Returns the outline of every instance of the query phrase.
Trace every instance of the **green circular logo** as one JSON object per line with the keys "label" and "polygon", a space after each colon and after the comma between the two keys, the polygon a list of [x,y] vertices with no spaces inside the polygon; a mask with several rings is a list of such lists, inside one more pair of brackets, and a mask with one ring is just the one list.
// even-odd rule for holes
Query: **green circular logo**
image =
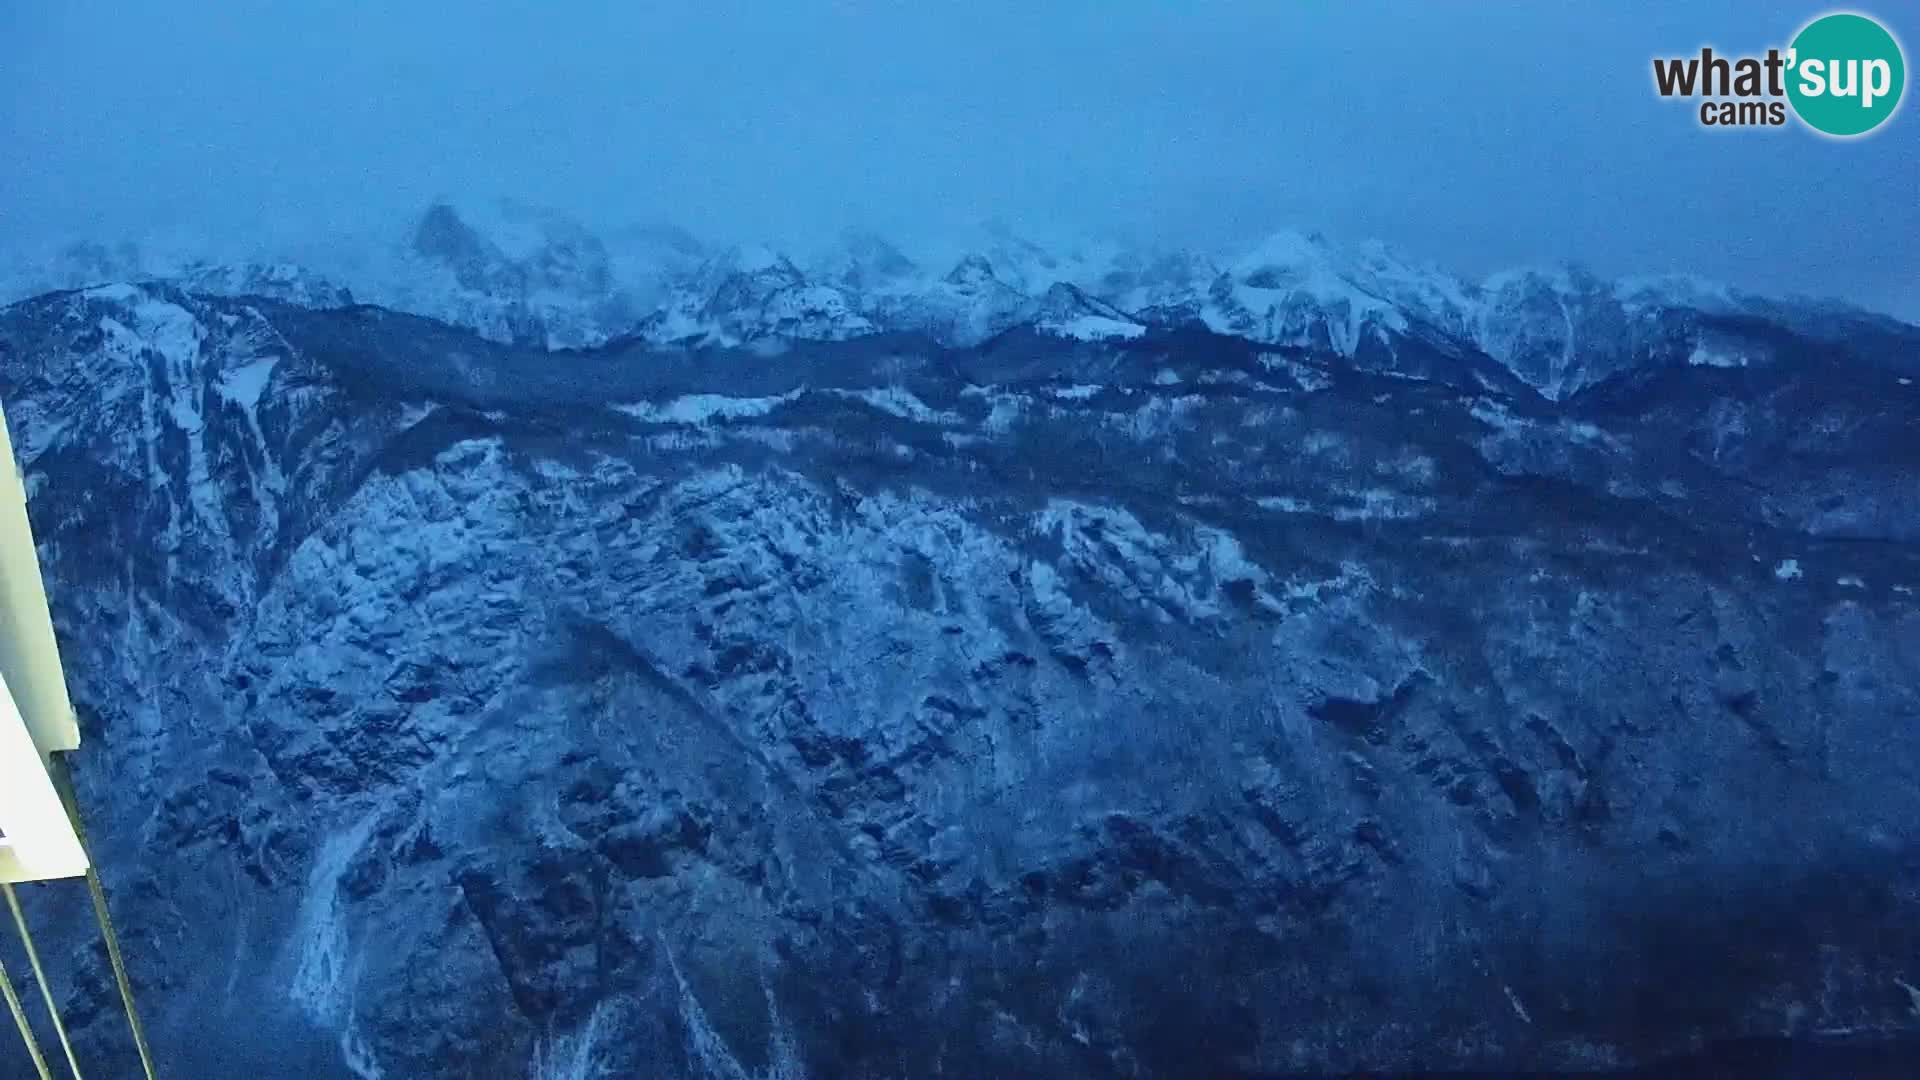
{"label": "green circular logo", "polygon": [[1891,34],[1876,21],[1858,14],[1842,13],[1825,15],[1806,26],[1792,42],[1789,55],[1788,96],[1797,115],[1812,128],[1829,135],[1845,137],[1863,134],[1881,125],[1896,109],[1904,87],[1904,63],[1900,47]]}

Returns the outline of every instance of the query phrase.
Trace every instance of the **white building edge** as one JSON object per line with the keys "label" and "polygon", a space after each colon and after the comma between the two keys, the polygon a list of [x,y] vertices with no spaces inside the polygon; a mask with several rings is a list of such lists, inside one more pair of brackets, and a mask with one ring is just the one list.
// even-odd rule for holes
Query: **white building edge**
{"label": "white building edge", "polygon": [[0,882],[12,883],[84,876],[88,868],[87,856],[49,772],[50,754],[77,749],[81,740],[59,656],[27,512],[26,494],[4,418],[0,413]]}

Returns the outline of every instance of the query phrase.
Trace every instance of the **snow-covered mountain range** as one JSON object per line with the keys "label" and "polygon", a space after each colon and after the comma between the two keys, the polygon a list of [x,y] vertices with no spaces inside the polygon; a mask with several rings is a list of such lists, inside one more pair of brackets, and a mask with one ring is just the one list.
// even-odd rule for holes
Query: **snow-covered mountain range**
{"label": "snow-covered mountain range", "polygon": [[[885,297],[935,330],[1017,295],[1029,324],[968,349],[880,336],[693,352],[634,339],[560,355],[373,306],[340,307],[127,283],[46,295],[0,310],[0,383],[85,743],[74,767],[164,1076],[374,1078],[1186,1077],[1617,1069],[1737,1039],[1912,1040],[1920,969],[1920,499],[1920,382],[1759,320],[1699,322],[1732,342],[1773,342],[1781,363],[1638,368],[1552,402],[1479,353],[1425,354],[1452,379],[1364,370],[1367,335],[1471,334],[1486,302],[1356,260],[1303,270],[1295,248],[1266,249],[1196,296],[1147,267],[1125,287],[1218,313],[1294,296],[1273,324],[1326,340],[1307,350],[1137,323],[1143,304],[1059,282],[1032,296],[971,261],[932,291],[877,246],[830,276],[766,253],[734,252],[665,300],[668,317],[742,339],[764,312],[778,334],[866,334],[873,318],[830,297]],[[88,1075],[138,1074],[84,903],[56,884],[25,896]],[[426,244],[476,288],[612,296],[596,261],[482,246],[436,214]],[[1498,291],[1517,311],[1556,295],[1618,295],[1592,282],[1516,279]]]}
{"label": "snow-covered mountain range", "polygon": [[1192,325],[1249,341],[1330,351],[1372,370],[1431,375],[1436,366],[1484,356],[1549,398],[1564,397],[1639,366],[1744,366],[1772,359],[1777,327],[1814,340],[1844,340],[1886,359],[1920,355],[1920,328],[1832,302],[1769,299],[1686,277],[1606,279],[1573,267],[1509,271],[1475,282],[1372,244],[1344,250],[1315,233],[1282,232],[1238,251],[1205,252],[1075,244],[1054,252],[999,224],[983,226],[965,252],[948,263],[914,258],[873,232],[851,232],[828,250],[801,259],[760,245],[711,249],[680,229],[632,228],[600,235],[559,213],[503,201],[468,209],[435,203],[395,240],[287,258],[265,254],[237,259],[158,254],[131,244],[79,244],[54,253],[24,255],[0,277],[0,303],[55,289],[122,281],[170,280],[199,293],[263,296],[316,308],[370,303],[471,328],[491,340],[557,349],[595,346],[631,336],[661,347],[733,347],[778,340],[834,341],[890,333],[922,334],[943,345],[967,348],[1019,327],[1063,339],[1114,340]]}

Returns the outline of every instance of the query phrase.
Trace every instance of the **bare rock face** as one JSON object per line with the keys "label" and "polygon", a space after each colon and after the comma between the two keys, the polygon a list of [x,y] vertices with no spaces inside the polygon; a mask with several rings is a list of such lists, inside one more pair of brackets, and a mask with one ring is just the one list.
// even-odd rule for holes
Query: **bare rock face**
{"label": "bare rock face", "polygon": [[[1476,359],[1374,369],[1315,340],[1293,348],[1174,328],[1103,337],[1005,335],[963,350],[898,336],[689,354],[620,346],[556,356],[374,308],[319,310],[140,286],[47,295],[0,312],[0,376],[87,744],[76,765],[156,1048],[172,1074],[343,1077],[1239,1076],[1425,1068],[1515,1070],[1639,1065],[1736,1039],[1911,1038],[1920,973],[1920,548],[1920,389],[1836,343],[1769,323],[1769,363],[1633,366],[1555,402]],[[79,905],[51,886],[30,891],[80,1047],[110,1076],[130,1053]]]}

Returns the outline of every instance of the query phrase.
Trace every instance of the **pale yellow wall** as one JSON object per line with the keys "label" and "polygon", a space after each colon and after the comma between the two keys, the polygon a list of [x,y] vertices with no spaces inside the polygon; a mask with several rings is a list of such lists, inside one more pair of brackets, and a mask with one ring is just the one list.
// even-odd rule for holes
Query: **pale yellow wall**
{"label": "pale yellow wall", "polygon": [[15,701],[41,754],[78,748],[79,736],[57,649],[27,513],[25,493],[4,418],[0,413],[0,674],[12,689]]}
{"label": "pale yellow wall", "polygon": [[26,510],[25,494],[3,415],[0,415],[0,833],[0,880],[11,882],[83,875],[87,860],[45,768],[47,754],[77,748],[80,740],[58,655]]}
{"label": "pale yellow wall", "polygon": [[0,681],[0,828],[5,834],[5,843],[0,844],[0,881],[16,882],[80,876],[87,870],[87,859],[13,698]]}

